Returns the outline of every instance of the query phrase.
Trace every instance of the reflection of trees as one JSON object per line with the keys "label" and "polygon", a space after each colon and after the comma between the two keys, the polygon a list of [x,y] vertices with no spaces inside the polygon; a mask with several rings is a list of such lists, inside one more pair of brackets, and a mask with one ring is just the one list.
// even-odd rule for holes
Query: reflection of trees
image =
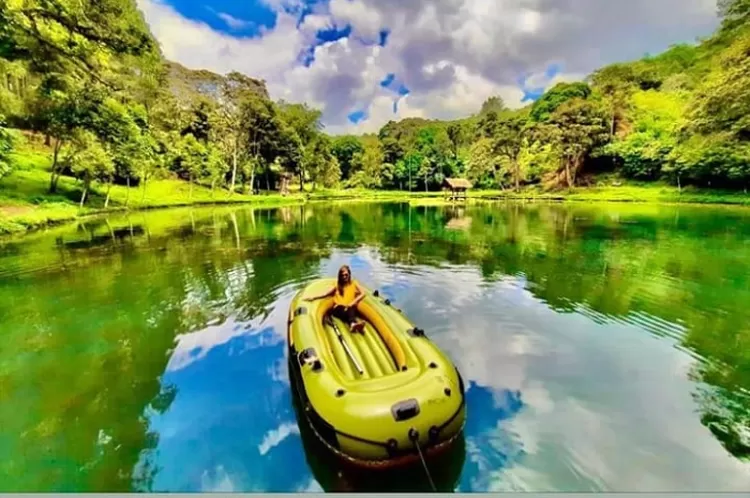
{"label": "reflection of trees", "polygon": [[[0,287],[0,305],[5,343],[0,353],[0,387],[3,393],[2,436],[8,443],[0,469],[2,491],[126,491],[149,488],[155,469],[143,468],[132,474],[142,452],[155,448],[159,437],[149,429],[149,414],[166,412],[177,394],[175,388],[160,382],[176,335],[201,328],[237,310],[246,321],[269,311],[282,285],[308,276],[320,259],[320,250],[306,254],[293,230],[279,230],[272,211],[256,228],[248,216],[239,216],[237,227],[243,238],[244,250],[236,249],[237,232],[230,217],[192,214],[176,229],[159,214],[95,222],[53,234],[54,238],[38,238],[5,244],[2,261],[6,277]],[[266,237],[263,229],[275,229],[277,237]],[[290,225],[296,223],[290,211]]]}

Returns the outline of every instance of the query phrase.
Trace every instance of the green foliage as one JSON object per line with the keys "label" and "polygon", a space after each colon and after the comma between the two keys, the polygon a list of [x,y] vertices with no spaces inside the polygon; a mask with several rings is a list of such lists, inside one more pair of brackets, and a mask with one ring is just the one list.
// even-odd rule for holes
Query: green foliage
{"label": "green foliage", "polygon": [[659,178],[663,166],[669,159],[670,155],[677,144],[677,136],[685,108],[685,96],[680,94],[650,91],[637,91],[633,96],[629,119],[632,124],[632,130],[626,137],[607,146],[605,152],[620,160],[622,167],[622,172],[626,176],[638,179],[654,180]]}
{"label": "green foliage", "polygon": [[[342,136],[333,138],[331,151],[336,158],[338,162],[343,180],[347,180],[351,174],[355,155],[364,151],[364,147],[357,137],[351,136]],[[382,146],[387,149],[385,141]]]}
{"label": "green foliage", "polygon": [[520,183],[522,180],[522,172],[519,162],[519,158],[526,144],[527,126],[527,120],[525,116],[521,115],[516,115],[500,121],[493,139],[494,141],[493,146],[495,153],[503,157],[509,164],[516,190],[520,189]]}
{"label": "green foliage", "polygon": [[470,149],[468,162],[466,166],[466,173],[469,180],[478,187],[483,188],[491,188],[504,185],[504,174],[505,170],[502,167],[502,162],[496,153],[494,144],[492,139],[483,137],[473,143]]}
{"label": "green foliage", "polygon": [[11,165],[9,161],[9,157],[13,149],[14,142],[13,137],[9,131],[5,127],[4,117],[0,114],[0,180],[11,172]]}
{"label": "green foliage", "polygon": [[501,97],[497,96],[492,96],[485,100],[482,106],[479,114],[484,115],[490,112],[500,113],[506,109],[505,103]]}
{"label": "green foliage", "polygon": [[588,84],[581,82],[575,82],[573,83],[558,83],[547,92],[533,104],[530,115],[533,120],[537,122],[542,122],[547,121],[554,112],[567,101],[577,98],[586,99],[591,95],[592,91]]}
{"label": "green foliage", "polygon": [[550,116],[547,123],[538,126],[537,131],[542,140],[553,145],[560,154],[560,167],[556,172],[555,184],[565,183],[568,188],[573,187],[578,173],[589,155],[597,148],[605,144],[609,137],[605,111],[596,103],[579,98],[575,98],[562,103]]}

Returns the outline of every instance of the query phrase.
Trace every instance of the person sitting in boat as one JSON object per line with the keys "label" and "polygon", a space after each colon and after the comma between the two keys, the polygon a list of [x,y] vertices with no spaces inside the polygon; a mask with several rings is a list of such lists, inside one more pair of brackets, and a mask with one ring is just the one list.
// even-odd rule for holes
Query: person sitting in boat
{"label": "person sitting in boat", "polygon": [[329,291],[319,296],[309,297],[304,300],[308,301],[312,301],[329,297],[333,297],[334,301],[334,306],[331,312],[334,316],[340,319],[348,324],[352,332],[357,332],[364,333],[364,322],[357,319],[357,305],[364,299],[365,295],[357,283],[351,277],[351,271],[348,265],[344,265],[338,270],[337,284]]}

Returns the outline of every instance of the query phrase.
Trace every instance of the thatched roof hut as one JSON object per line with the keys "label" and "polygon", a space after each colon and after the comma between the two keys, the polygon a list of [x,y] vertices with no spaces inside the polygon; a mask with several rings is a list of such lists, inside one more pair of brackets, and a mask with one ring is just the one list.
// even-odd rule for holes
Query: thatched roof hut
{"label": "thatched roof hut", "polygon": [[464,191],[473,187],[469,180],[460,178],[446,178],[443,182],[443,187],[455,192],[458,191]]}

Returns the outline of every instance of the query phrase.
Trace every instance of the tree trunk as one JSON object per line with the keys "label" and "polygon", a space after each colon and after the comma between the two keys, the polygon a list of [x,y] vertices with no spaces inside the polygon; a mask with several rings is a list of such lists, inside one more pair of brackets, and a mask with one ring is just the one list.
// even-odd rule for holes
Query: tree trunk
{"label": "tree trunk", "polygon": [[63,141],[58,138],[55,143],[53,151],[53,159],[51,169],[51,175],[49,192],[54,193],[56,192],[59,179],[58,165],[59,157],[59,153],[61,149]]}
{"label": "tree trunk", "polygon": [[192,175],[189,175],[189,200],[192,200],[193,188],[193,179]]}
{"label": "tree trunk", "polygon": [[111,181],[108,185],[105,201],[104,206],[105,209],[107,209],[109,204],[111,191],[112,185]]}
{"label": "tree trunk", "polygon": [[518,192],[520,191],[520,169],[517,160],[513,160],[513,167],[515,183],[515,191]]}
{"label": "tree trunk", "polygon": [[266,179],[267,191],[271,192],[270,179],[270,173],[268,172],[266,172],[265,179]]}
{"label": "tree trunk", "polygon": [[128,175],[126,179],[127,185],[126,197],[125,202],[125,207],[127,208],[129,203],[130,191],[131,185],[130,176]]}
{"label": "tree trunk", "polygon": [[572,187],[571,176],[570,165],[570,161],[569,159],[565,159],[565,171],[566,181],[569,189],[570,188]]}
{"label": "tree trunk", "polygon": [[238,164],[237,166],[237,146],[235,142],[235,144],[233,155],[233,167],[232,172],[230,192],[230,196],[234,195],[235,190],[236,178]]}
{"label": "tree trunk", "polygon": [[255,166],[253,165],[252,167],[250,181],[250,195],[254,195],[255,189],[254,185],[255,183]]}
{"label": "tree trunk", "polygon": [[84,204],[88,190],[88,184],[85,184],[84,187],[81,197],[80,201],[79,208],[82,208]]}
{"label": "tree trunk", "polygon": [[304,172],[302,168],[300,168],[299,176],[300,184],[300,193],[303,193],[304,191]]}

